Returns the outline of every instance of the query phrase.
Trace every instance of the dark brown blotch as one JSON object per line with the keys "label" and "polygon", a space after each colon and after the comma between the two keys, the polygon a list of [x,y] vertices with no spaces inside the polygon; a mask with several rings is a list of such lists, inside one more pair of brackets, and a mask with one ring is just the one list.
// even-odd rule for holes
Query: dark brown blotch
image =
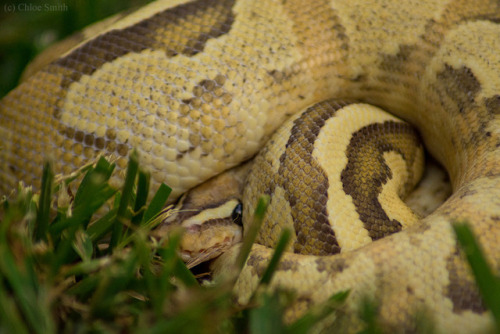
{"label": "dark brown blotch", "polygon": [[453,302],[453,312],[459,314],[465,311],[471,311],[478,314],[486,313],[486,308],[476,285],[472,279],[468,269],[465,264],[461,256],[457,246],[456,251],[448,258],[446,268],[448,272],[449,280],[445,295]]}
{"label": "dark brown blotch", "polygon": [[262,256],[258,254],[252,253],[250,253],[246,265],[250,267],[253,275],[255,275],[258,277],[262,277],[266,269],[267,259]]}
{"label": "dark brown blotch", "polygon": [[496,95],[488,99],[487,97],[485,100],[485,106],[489,113],[493,116],[500,115],[500,95]]}
{"label": "dark brown blotch", "polygon": [[81,143],[82,142],[83,142],[85,135],[83,131],[79,130],[78,129],[75,133],[74,140]]}
{"label": "dark brown blotch", "polygon": [[338,15],[335,15],[335,22],[332,28],[336,35],[336,37],[340,42],[340,49],[347,51],[349,50],[349,39],[344,26],[339,22],[336,20],[339,20]]}
{"label": "dark brown blotch", "polygon": [[316,260],[316,267],[318,271],[319,272],[323,272],[325,271],[332,274],[338,274],[342,272],[346,269],[348,268],[348,264],[345,259],[342,258],[334,259],[330,257],[318,257]]}
{"label": "dark brown blotch", "polygon": [[459,112],[463,113],[468,108],[475,103],[475,97],[482,87],[470,68],[463,66],[457,69],[453,68],[451,65],[445,64],[444,70],[443,70],[437,74],[437,78],[442,82],[446,92],[450,99],[456,103]]}
{"label": "dark brown blotch", "polygon": [[111,128],[107,128],[109,129],[106,129],[105,135],[107,139],[111,140],[115,140],[117,135],[115,130]]}
{"label": "dark brown blotch", "polygon": [[369,233],[372,240],[376,240],[401,230],[402,226],[400,222],[389,218],[378,199],[383,187],[392,177],[392,172],[385,162],[384,153],[389,152],[394,152],[400,155],[406,163],[409,179],[403,186],[406,194],[412,187],[411,180],[414,179],[411,167],[414,163],[420,142],[417,132],[408,124],[400,122],[388,121],[382,123],[375,123],[364,127],[353,134],[347,148],[346,154],[348,161],[340,176],[344,192],[351,197],[360,219]]}
{"label": "dark brown blotch", "polygon": [[94,143],[94,138],[93,134],[86,134],[84,137],[84,143],[88,146],[92,146]]}
{"label": "dark brown blotch", "polygon": [[278,270],[283,271],[296,271],[298,268],[299,263],[295,260],[284,259],[282,260],[281,260],[278,266]]}
{"label": "dark brown blotch", "polygon": [[[297,239],[294,245],[294,252],[318,255],[328,255],[340,252],[340,247],[328,219],[327,205],[329,184],[327,176],[319,164],[313,157],[314,144],[321,129],[327,120],[335,115],[336,111],[347,105],[348,103],[330,100],[315,105],[304,112],[300,117],[295,120],[287,143],[285,152],[279,158],[280,167],[278,172],[279,178],[278,185],[284,189],[286,198],[290,205],[292,218]],[[294,175],[288,178],[284,175]],[[306,195],[309,189],[310,196]]]}
{"label": "dark brown blotch", "polygon": [[406,66],[411,56],[417,48],[416,46],[408,45],[401,45],[399,51],[395,55],[391,55],[383,54],[382,59],[380,66],[382,70],[394,73],[406,73],[407,69]]}
{"label": "dark brown blotch", "polygon": [[121,156],[126,157],[128,154],[129,149],[128,145],[127,145],[123,143],[119,143],[117,146],[117,153]]}
{"label": "dark brown blotch", "polygon": [[95,144],[96,148],[100,150],[104,149],[105,145],[105,139],[102,137],[97,137],[95,140]]}
{"label": "dark brown blotch", "polygon": [[285,73],[285,72],[277,70],[270,70],[272,71],[268,71],[268,73],[273,79],[273,81],[279,84],[281,84],[284,80],[289,79],[290,75]]}

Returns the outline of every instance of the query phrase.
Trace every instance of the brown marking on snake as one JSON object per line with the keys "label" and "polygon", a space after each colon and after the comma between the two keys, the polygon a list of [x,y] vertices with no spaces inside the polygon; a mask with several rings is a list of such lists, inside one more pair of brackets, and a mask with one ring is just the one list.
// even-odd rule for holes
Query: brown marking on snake
{"label": "brown marking on snake", "polygon": [[291,75],[290,73],[282,72],[284,71],[275,70],[271,70],[267,72],[273,79],[274,82],[280,84],[285,80],[289,79]]}
{"label": "brown marking on snake", "polygon": [[473,280],[472,280],[464,263],[460,258],[460,252],[457,247],[456,251],[447,260],[446,268],[448,272],[449,283],[446,289],[445,295],[453,302],[453,312],[457,313],[461,313],[464,311],[471,311],[480,314],[486,312],[486,308],[476,285]]}
{"label": "brown marking on snake", "polygon": [[[61,103],[70,85],[74,82],[79,81],[82,75],[90,75],[104,65],[126,54],[140,52],[146,49],[162,49],[169,58],[181,54],[192,57],[203,50],[208,39],[220,37],[228,32],[234,20],[232,9],[235,0],[199,0],[190,3],[177,6],[156,14],[129,27],[119,30],[112,30],[93,39],[76,49],[66,56],[54,62],[44,70],[48,73],[56,73],[59,77],[59,89],[53,93],[58,98],[53,105],[52,114],[57,120],[61,118]],[[108,153],[116,153],[121,156],[128,155],[129,148],[128,144],[115,141],[116,134],[108,134],[109,130],[115,132],[108,129],[106,135],[109,140],[106,141],[102,138],[94,138],[96,144],[95,147],[100,150],[106,148]],[[85,143],[88,147],[94,134],[86,133],[61,125],[57,131],[63,136],[81,143],[87,138]],[[179,41],[176,37],[183,36],[185,41]],[[209,13],[209,8],[219,15],[214,15]],[[205,12],[207,14],[207,20],[203,20]],[[202,21],[193,20],[194,16]],[[205,22],[197,25],[193,22]]]}
{"label": "brown marking on snake", "polygon": [[334,274],[338,274],[342,272],[349,267],[347,261],[343,258],[339,258],[333,261],[330,259],[326,260],[326,259],[322,257],[318,257],[315,261],[318,272],[322,272],[326,271],[326,272]]}
{"label": "brown marking on snake", "polygon": [[[380,123],[371,124],[362,128],[352,135],[346,154],[349,160],[341,174],[341,180],[344,192],[352,197],[353,203],[360,218],[373,241],[401,230],[401,222],[389,219],[378,199],[383,187],[392,176],[392,172],[386,164],[383,156],[384,152],[395,152],[401,155],[406,164],[409,180],[413,179],[411,167],[415,158],[416,148],[420,146],[419,138],[415,130],[408,124],[391,121]],[[406,191],[411,187],[410,180],[403,186]],[[393,136],[398,139],[391,138]]]}
{"label": "brown marking on snake", "polygon": [[261,254],[250,253],[250,254],[246,263],[246,265],[250,267],[253,275],[257,275],[257,277],[262,277],[266,269],[266,267],[267,259],[260,255]]}
{"label": "brown marking on snake", "polygon": [[[493,20],[497,18],[472,16],[470,13],[462,13],[463,16],[457,22],[457,16],[451,15],[454,11],[447,8],[440,19],[429,19],[425,25],[424,31],[419,37],[419,41],[413,44],[403,44],[399,46],[399,51],[395,54],[380,54],[380,73],[375,81],[367,80],[361,80],[361,88],[369,96],[371,93],[387,95],[391,95],[393,90],[405,88],[401,95],[407,95],[408,98],[416,98],[414,87],[419,84],[429,61],[440,48],[448,30],[453,28],[462,21],[470,21],[484,19],[488,19]],[[456,3],[452,2],[448,6],[454,7]],[[413,73],[409,77],[407,73]]]}
{"label": "brown marking on snake", "polygon": [[203,95],[207,93],[214,95],[214,94],[219,96],[226,92],[220,91],[226,80],[225,76],[221,75],[217,75],[214,79],[207,79],[201,80],[198,84],[194,86],[192,91],[193,97],[191,98],[181,100],[183,104],[190,105],[197,105],[198,103],[202,103],[202,101],[196,101],[196,99],[203,99]]}
{"label": "brown marking on snake", "polygon": [[382,61],[380,65],[380,68],[386,71],[390,72],[403,73],[407,70],[404,66],[409,62],[411,56],[415,51],[417,49],[416,46],[410,45],[401,45],[399,51],[395,55],[391,55],[387,54],[382,55]]}
{"label": "brown marking on snake", "polygon": [[[59,87],[52,94],[58,98],[52,105],[52,116],[60,120],[62,102],[70,85],[74,82],[78,82],[83,75],[90,75],[107,63],[127,54],[140,52],[146,49],[163,50],[168,57],[174,57],[179,54],[187,56],[193,56],[203,51],[207,41],[213,38],[217,38],[229,32],[234,19],[232,10],[235,0],[199,0],[187,4],[179,5],[156,14],[151,17],[121,30],[112,30],[94,38],[65,56],[55,61],[43,70],[49,75],[57,74]],[[101,150],[105,148],[108,153],[116,153],[121,156],[127,156],[130,148],[128,144],[116,141],[116,134],[110,136],[106,133],[108,140],[98,137],[93,133],[85,133],[61,124],[58,127],[58,133],[83,145]],[[225,102],[232,100],[228,93],[220,98]],[[207,83],[201,83],[202,88],[206,88]],[[216,84],[221,80],[213,80]],[[179,40],[179,35],[184,38]],[[192,145],[193,149],[198,145]]]}
{"label": "brown marking on snake", "polygon": [[[64,89],[73,82],[78,81],[82,75],[91,75],[103,65],[129,53],[137,53],[147,49],[164,50],[168,57],[173,57],[179,54],[193,56],[203,51],[207,41],[221,36],[228,33],[234,20],[232,10],[235,0],[198,0],[170,8],[126,28],[119,30],[112,30],[99,36],[76,49],[66,56],[54,62],[50,68],[59,67],[65,76],[61,84]],[[182,36],[185,39],[180,41],[175,36]],[[195,22],[204,22],[199,25]],[[173,32],[174,36],[168,36]]]}
{"label": "brown marking on snake", "polygon": [[100,150],[106,149],[107,153],[115,153],[115,151],[119,155],[124,157],[128,155],[129,150],[129,146],[125,143],[121,143],[115,140],[116,134],[113,130],[109,129],[106,133],[106,138],[97,136],[93,133],[87,133],[83,131],[67,126],[61,126],[59,133],[63,136],[77,143],[81,143],[83,145],[87,147],[94,147]]}
{"label": "brown marking on snake", "polygon": [[[349,38],[338,11],[333,8],[329,5],[327,0],[321,0],[319,1],[311,2],[308,7],[309,15],[302,15],[301,11],[303,4],[299,1],[283,1],[284,8],[288,11],[293,27],[294,33],[299,39],[307,42],[316,43],[322,39],[328,41],[336,41],[335,49],[345,51],[349,50]],[[325,25],[330,29],[324,29]],[[320,43],[315,45],[322,45]]]}
{"label": "brown marking on snake", "polygon": [[486,108],[491,115],[500,115],[500,95],[494,95],[494,96],[490,98],[486,98],[484,101]]}
{"label": "brown marking on snake", "polygon": [[[404,74],[410,72],[419,77],[423,70],[426,68],[427,60],[431,58],[439,48],[443,39],[446,35],[447,30],[461,23],[456,21],[456,17],[449,17],[449,11],[445,10],[443,15],[440,20],[430,19],[427,21],[423,34],[419,36],[420,40],[418,43],[410,45],[406,44],[400,45],[398,53],[393,55],[389,54],[382,54],[381,59],[380,68],[391,73],[399,73],[403,75],[400,79],[405,79]],[[500,18],[492,14],[487,15],[471,16],[471,14],[464,13],[464,17],[459,20],[463,21],[488,20],[492,22],[498,22]],[[386,80],[390,80],[391,76],[384,74],[380,79]],[[452,1],[449,6],[455,5]],[[410,69],[408,66],[412,66]]]}
{"label": "brown marking on snake", "polygon": [[423,240],[422,236],[426,231],[430,230],[431,226],[426,222],[422,221],[420,221],[420,223],[412,227],[411,231],[408,231],[409,243],[415,246],[419,248],[422,243]]}
{"label": "brown marking on snake", "polygon": [[[278,173],[280,177],[279,184],[285,191],[286,200],[289,202],[297,239],[294,245],[294,252],[321,255],[335,254],[341,251],[328,219],[328,214],[326,206],[328,197],[327,190],[329,186],[328,178],[319,164],[312,156],[315,141],[326,120],[334,116],[337,111],[347,104],[330,101],[326,101],[308,109],[299,118],[295,120],[284,152],[279,159],[280,165]],[[292,178],[285,178],[290,173],[295,176]]]}
{"label": "brown marking on snake", "polygon": [[437,78],[445,83],[445,90],[449,98],[454,101],[460,113],[464,113],[466,108],[475,103],[475,96],[482,87],[470,68],[463,66],[458,69],[456,69],[445,63],[445,68],[437,74]]}
{"label": "brown marking on snake", "polygon": [[278,265],[278,270],[283,271],[295,271],[297,270],[299,265],[298,261],[284,259],[280,261]]}
{"label": "brown marking on snake", "polygon": [[[413,88],[419,82],[428,61],[438,49],[441,41],[444,37],[444,33],[438,33],[445,25],[449,25],[449,22],[438,22],[433,19],[429,19],[426,24],[424,32],[419,36],[420,41],[414,44],[401,44],[397,53],[394,54],[380,53],[380,63],[379,67],[380,71],[375,80],[369,76],[363,76],[357,77],[352,81],[361,85],[361,89],[370,95],[370,93],[387,95],[391,95],[394,90],[404,88],[402,95],[412,96],[416,92]],[[407,73],[412,73],[412,76],[408,76]]]}
{"label": "brown marking on snake", "polygon": [[[470,148],[475,147],[474,143],[481,142],[485,143],[482,147],[483,150],[495,150],[495,145],[494,138],[489,130],[489,126],[494,118],[499,114],[500,106],[499,107],[500,100],[498,95],[487,98],[479,99],[478,95],[481,90],[481,84],[470,68],[463,66],[459,68],[455,68],[448,64],[444,64],[443,70],[437,73],[437,79],[440,81],[436,88],[440,101],[444,109],[451,113],[455,114],[456,122],[463,127],[467,127],[469,131],[465,134],[455,136],[458,140],[459,145],[466,151]],[[477,154],[477,152],[470,152],[470,154]],[[452,144],[457,145],[454,141]]]}
{"label": "brown marking on snake", "polygon": [[[314,80],[322,81],[333,73],[340,75],[339,70],[343,68],[340,64],[348,63],[348,54],[350,42],[341,12],[332,7],[328,0],[320,0],[308,2],[307,15],[304,15],[304,6],[302,1],[289,0],[283,2],[283,7],[289,18],[289,22],[292,23],[293,35],[301,42],[296,44],[297,49],[303,56],[304,62],[315,61],[322,64],[322,71],[316,74],[319,76]],[[285,75],[286,78],[294,76],[297,74],[294,70],[291,74],[286,70]],[[323,55],[337,55],[325,62]],[[305,98],[310,98],[309,94],[300,93]]]}
{"label": "brown marking on snake", "polygon": [[[198,122],[198,125],[208,127],[213,125],[213,120],[221,120],[220,110],[220,106],[227,106],[233,101],[233,96],[223,87],[226,81],[226,77],[221,74],[217,74],[214,78],[204,79],[194,86],[192,92],[192,97],[181,100],[180,111],[181,115],[190,118],[192,122]],[[189,135],[190,146],[187,150],[178,152],[176,159],[178,160],[182,158],[188,153],[199,147],[203,147],[202,143],[209,142],[214,139],[206,136],[202,131],[194,131]],[[200,154],[209,154],[204,151]],[[222,132],[216,128],[216,132]],[[201,121],[199,119],[203,117]]]}

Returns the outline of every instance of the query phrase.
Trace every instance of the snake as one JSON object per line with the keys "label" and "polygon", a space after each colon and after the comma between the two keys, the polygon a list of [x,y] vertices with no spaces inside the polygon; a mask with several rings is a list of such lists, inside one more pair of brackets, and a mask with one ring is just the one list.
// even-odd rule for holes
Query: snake
{"label": "snake", "polygon": [[[293,289],[298,298],[288,314],[294,319],[338,291],[350,291],[342,316],[343,332],[359,331],[359,302],[366,294],[378,300],[377,316],[388,331],[409,332],[417,330],[416,313],[423,312],[434,321],[437,332],[492,332],[495,324],[478,291],[451,226],[457,221],[467,221],[483,248],[488,263],[497,273],[500,267],[500,5],[499,1],[427,0],[315,0],[160,0],[94,25],[43,53],[26,71],[21,84],[0,100],[0,193],[8,197],[20,181],[39,190],[44,160],[52,160],[55,172],[66,175],[103,155],[116,161],[116,171],[110,183],[120,186],[131,150],[137,150],[142,166],[151,173],[151,196],[163,182],[172,188],[170,203],[177,201],[199,206],[201,210],[183,217],[193,231],[204,237],[213,226],[227,225],[236,232],[222,236],[220,243],[232,242],[213,263],[214,272],[222,275],[238,255],[240,213],[244,232],[256,198],[263,193],[272,197],[262,229],[234,288],[237,301],[245,304],[257,287],[273,251],[272,247],[284,225],[293,231],[292,244],[275,271],[270,287]],[[422,173],[422,145],[448,172],[453,193],[439,207],[423,218],[400,204]],[[221,184],[228,196],[223,200],[209,184]],[[258,154],[249,165],[240,165]],[[198,217],[210,224],[196,224]]]}

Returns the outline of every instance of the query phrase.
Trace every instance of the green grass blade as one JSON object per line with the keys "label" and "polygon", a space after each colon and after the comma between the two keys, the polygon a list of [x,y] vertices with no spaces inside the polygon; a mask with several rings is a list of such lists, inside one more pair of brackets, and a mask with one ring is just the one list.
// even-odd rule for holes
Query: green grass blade
{"label": "green grass blade", "polygon": [[98,209],[114,195],[118,196],[117,192],[107,183],[115,166],[109,163],[101,157],[94,167],[90,168],[85,175],[77,191],[73,205],[72,215],[67,216],[66,214],[60,215],[57,222],[50,225],[49,230],[55,249],[52,255],[52,259],[50,263],[52,275],[56,275],[62,266],[71,262],[77,257],[78,250],[75,252],[76,236],[77,231],[81,230],[85,231],[91,218]]}
{"label": "green grass blade", "polygon": [[82,203],[86,203],[94,196],[100,191],[99,187],[105,184],[109,179],[116,165],[110,163],[105,159],[101,157],[96,164],[95,167],[91,167],[86,173],[76,192],[74,202],[74,208],[82,204]]}
{"label": "green grass blade", "polygon": [[29,275],[34,275],[33,268],[33,262],[30,258],[26,257],[17,260],[13,250],[9,248],[9,242],[3,232],[0,236],[0,254],[3,254],[0,258],[0,278],[5,279],[16,298],[19,307],[31,328],[37,333],[49,333],[53,332],[52,320],[46,307],[41,307],[44,303],[40,301],[38,277]]}
{"label": "green grass blade", "polygon": [[500,279],[494,275],[486,260],[484,253],[477,241],[472,231],[467,223],[455,223],[453,226],[457,239],[463,250],[471,268],[480,292],[486,306],[492,312],[496,325],[498,331],[500,331]]}
{"label": "green grass blade", "polygon": [[73,211],[71,217],[64,217],[49,226],[49,231],[53,240],[59,240],[62,232],[71,226],[83,224],[83,227],[86,228],[91,216],[117,192],[109,186],[108,181],[115,166],[108,163],[105,159],[101,158],[97,163],[95,168],[90,168],[85,175],[77,191],[73,205]]}
{"label": "green grass blade", "polygon": [[263,294],[260,299],[260,306],[249,311],[249,321],[250,333],[261,334],[268,334],[283,333],[284,331],[283,315],[284,309],[279,291],[271,294]]}
{"label": "green grass blade", "polygon": [[360,312],[359,310],[360,317],[364,324],[364,328],[357,334],[383,334],[383,331],[378,320],[379,318],[379,306],[376,300],[369,298],[364,298],[361,302]]}
{"label": "green grass blade", "polygon": [[116,247],[123,236],[124,232],[124,226],[125,222],[128,218],[128,208],[132,198],[134,186],[138,170],[138,153],[134,150],[130,155],[121,198],[113,228],[110,242],[109,249],[112,250]]}
{"label": "green grass blade", "polygon": [[[86,301],[89,296],[95,291],[98,285],[101,280],[101,277],[97,275],[86,275],[83,279],[66,290],[65,294],[69,296],[76,296],[80,299]],[[88,263],[79,265],[78,268],[72,268],[71,272],[67,273],[78,273],[81,271],[87,274],[94,270],[98,268],[102,268],[102,264],[93,262],[95,263]]]}
{"label": "green grass blade", "polygon": [[176,259],[174,269],[174,273],[177,278],[184,283],[185,286],[190,287],[197,287],[198,283],[196,279],[192,273],[181,259],[176,256]]}
{"label": "green grass blade", "polygon": [[257,206],[254,213],[254,217],[252,223],[246,232],[246,234],[243,240],[241,248],[236,261],[239,271],[243,268],[250,253],[253,244],[260,230],[268,204],[270,199],[269,196],[260,196]]}
{"label": "green grass blade", "polygon": [[138,179],[136,200],[134,208],[134,215],[131,221],[133,225],[139,225],[142,220],[145,211],[145,207],[148,195],[150,183],[150,174],[143,171],[139,170]]}
{"label": "green grass blade", "polygon": [[35,232],[35,240],[42,240],[47,241],[47,235],[49,223],[49,219],[51,198],[51,193],[54,176],[50,163],[46,161],[43,171],[41,191],[36,219]]}
{"label": "green grass blade", "polygon": [[75,238],[73,244],[73,248],[80,258],[82,261],[87,262],[91,260],[93,253],[93,246],[92,242],[90,238],[86,232],[80,229],[75,235]]}
{"label": "green grass blade", "polygon": [[146,210],[142,219],[142,223],[147,222],[151,220],[158,214],[159,214],[164,207],[167,200],[172,190],[171,188],[164,184],[161,184]]}
{"label": "green grass blade", "polygon": [[123,295],[124,295],[130,282],[134,280],[137,270],[137,258],[135,253],[131,252],[123,261],[114,264],[104,269],[102,273],[98,284],[91,298],[90,303],[91,315],[100,317],[110,315],[114,312],[113,307],[117,306],[121,304]]}
{"label": "green grass blade", "polygon": [[0,332],[14,333],[27,334],[29,333],[29,329],[26,326],[25,321],[20,314],[16,304],[16,299],[9,296],[5,293],[8,289],[3,284],[2,280],[0,280]]}
{"label": "green grass blade", "polygon": [[163,260],[161,267],[158,273],[156,274],[146,268],[145,277],[146,288],[151,299],[151,302],[156,315],[160,317],[165,304],[167,301],[168,297],[175,289],[175,287],[171,280],[171,279],[175,264],[176,252],[180,243],[182,235],[181,231],[174,232],[170,235],[168,244],[164,247],[157,250],[157,252]]}
{"label": "green grass blade", "polygon": [[293,323],[287,328],[286,333],[291,334],[306,334],[310,332],[315,325],[330,315],[342,306],[345,302],[349,294],[349,291],[342,291],[331,296],[325,303],[315,306],[315,307]]}
{"label": "green grass blade", "polygon": [[269,284],[272,278],[273,274],[276,270],[278,266],[280,260],[291,238],[291,230],[288,228],[284,228],[281,233],[280,237],[276,246],[272,257],[260,281],[259,285],[265,285]]}
{"label": "green grass blade", "polygon": [[113,226],[118,209],[119,208],[115,207],[109,211],[103,216],[99,219],[90,225],[87,230],[87,233],[90,239],[94,242],[100,239],[105,235],[110,232]]}
{"label": "green grass blade", "polygon": [[161,256],[164,262],[163,270],[160,275],[163,280],[167,279],[169,274],[174,273],[176,277],[180,279],[186,286],[191,287],[198,286],[198,284],[191,272],[187,269],[186,265],[182,262],[177,254],[182,237],[182,230],[178,229],[180,230],[172,232],[169,236],[168,242],[165,248],[159,249],[158,252]]}

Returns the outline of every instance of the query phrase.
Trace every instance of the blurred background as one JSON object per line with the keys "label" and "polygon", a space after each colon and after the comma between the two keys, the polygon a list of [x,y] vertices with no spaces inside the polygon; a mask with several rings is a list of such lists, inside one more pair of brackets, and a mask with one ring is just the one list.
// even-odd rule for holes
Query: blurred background
{"label": "blurred background", "polygon": [[90,24],[96,22],[116,13],[144,5],[153,0],[5,0],[0,2],[0,99],[16,86],[25,67],[35,56],[52,44],[69,36]]}

